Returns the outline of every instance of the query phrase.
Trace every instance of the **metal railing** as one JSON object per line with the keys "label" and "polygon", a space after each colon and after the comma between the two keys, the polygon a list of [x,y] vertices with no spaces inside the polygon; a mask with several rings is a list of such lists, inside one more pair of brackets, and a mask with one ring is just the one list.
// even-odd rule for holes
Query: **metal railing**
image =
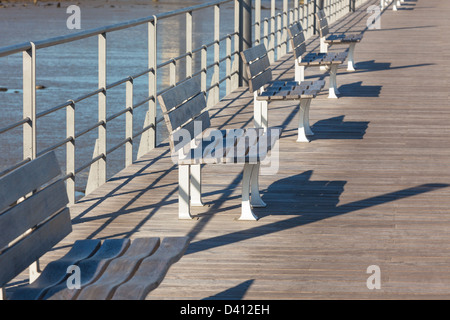
{"label": "metal railing", "polygon": [[[221,0],[163,13],[143,18],[35,42],[28,42],[0,48],[0,58],[22,52],[23,80],[23,118],[0,129],[0,135],[22,125],[23,159],[0,173],[0,176],[8,173],[40,155],[53,150],[65,147],[65,176],[70,203],[76,202],[75,183],[78,174],[90,167],[85,193],[90,193],[107,180],[106,166],[108,155],[123,146],[125,147],[125,167],[133,163],[133,145],[137,138],[141,138],[137,158],[141,157],[157,145],[156,134],[157,125],[164,119],[157,111],[157,96],[174,86],[196,75],[201,75],[202,90],[207,94],[208,107],[215,105],[223,97],[237,88],[243,76],[240,68],[239,48],[242,48],[242,16],[239,11],[244,0]],[[36,113],[36,57],[39,49],[56,46],[77,41],[97,36],[98,46],[98,86],[93,90],[41,112]],[[254,19],[249,23],[254,31],[251,43],[256,44],[263,42],[268,50],[270,62],[274,62],[289,51],[287,28],[295,22],[301,21],[308,39],[315,33],[314,26],[315,1],[279,1],[271,0],[270,10],[264,9],[261,4],[261,0],[255,0]],[[107,43],[108,33],[131,28],[147,24],[148,40],[148,65],[146,69],[111,83],[107,83]],[[185,15],[185,53],[157,64],[159,42],[157,34],[162,20]],[[43,150],[37,150],[37,120],[65,108],[66,137]],[[212,8],[213,41],[193,49],[193,13],[208,8]],[[77,132],[75,121],[77,106],[82,100],[97,96],[98,117],[97,122]],[[89,161],[77,166],[75,160],[76,151],[75,143],[79,138],[94,130],[98,130],[93,156]],[[325,0],[324,9],[331,24],[345,15],[351,10],[349,0]],[[107,117],[107,92],[123,84],[126,88],[124,108]],[[125,137],[118,143],[111,147],[107,146],[107,124],[125,114]],[[221,36],[221,8],[227,4],[234,4],[234,31]],[[139,101],[134,100],[134,83],[137,78],[148,76],[148,92],[145,98]],[[146,117],[141,130],[133,133],[133,125],[136,121],[134,111],[143,105],[147,105]],[[200,70],[194,70],[194,59],[195,55],[200,55]],[[164,68],[168,68],[168,79],[159,80],[159,75]],[[180,73],[176,66],[182,62],[185,66],[185,75],[180,77]],[[355,0],[357,6],[368,0]],[[282,8],[276,8],[281,2]]]}

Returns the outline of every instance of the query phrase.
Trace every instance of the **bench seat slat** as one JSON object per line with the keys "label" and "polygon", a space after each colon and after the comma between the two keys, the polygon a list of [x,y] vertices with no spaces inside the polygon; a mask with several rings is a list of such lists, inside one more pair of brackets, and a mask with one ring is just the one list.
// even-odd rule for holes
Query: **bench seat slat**
{"label": "bench seat slat", "polygon": [[160,245],[160,238],[138,238],[133,240],[129,248],[122,256],[112,260],[100,278],[92,284],[82,289],[80,294],[78,295],[77,300],[109,300],[118,286],[128,280],[134,273],[143,259],[154,253]]}
{"label": "bench seat slat", "polygon": [[48,251],[55,245],[68,235],[72,230],[70,214],[68,207],[38,227],[25,237],[12,246],[5,250],[0,256],[0,287],[2,287],[19,273],[24,270]]}
{"label": "bench seat slat", "polygon": [[61,284],[50,288],[44,297],[44,299],[55,300],[70,300],[76,297],[84,287],[96,280],[102,274],[109,263],[115,258],[123,254],[130,244],[130,239],[108,239],[103,242],[102,246],[98,249],[94,255],[87,259],[82,260],[78,265],[80,269],[81,283],[81,289],[68,289],[66,283]]}
{"label": "bench seat slat", "polygon": [[[235,136],[227,137],[227,133],[229,136],[231,132],[222,131],[223,136],[221,145],[219,145],[215,142],[205,141],[195,149],[192,149],[190,155],[184,159],[179,159],[177,163],[186,165],[201,164],[235,163],[248,163],[255,160],[260,161],[264,159],[275,143],[281,132],[281,128],[272,127],[266,132],[261,128],[248,128],[242,131],[242,133]],[[240,139],[253,136],[253,134],[247,132],[255,130],[254,136],[257,138],[249,142],[256,144],[251,146],[246,143],[244,152],[237,153],[238,148],[243,148],[239,143],[244,143]],[[257,150],[257,154],[249,154],[250,151],[254,151]],[[266,139],[265,143],[262,143],[262,139]]]}
{"label": "bench seat slat", "polygon": [[11,300],[37,300],[43,297],[47,291],[47,290],[63,281],[68,277],[67,270],[69,266],[78,264],[80,261],[89,257],[97,251],[101,244],[101,240],[77,240],[68,253],[59,259],[51,262],[47,265],[38,278],[32,283],[22,288],[17,289],[9,298]]}
{"label": "bench seat slat", "polygon": [[161,283],[170,267],[170,266],[181,258],[189,245],[189,237],[169,237],[163,239],[160,246],[156,252],[143,260],[139,267],[132,277],[126,282],[118,287],[112,298],[114,300],[143,300],[151,290],[155,288]]}

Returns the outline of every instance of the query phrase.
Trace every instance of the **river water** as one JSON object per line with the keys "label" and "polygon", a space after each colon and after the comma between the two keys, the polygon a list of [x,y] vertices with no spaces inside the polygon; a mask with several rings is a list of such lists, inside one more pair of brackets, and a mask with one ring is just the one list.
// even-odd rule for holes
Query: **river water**
{"label": "river water", "polygon": [[[11,45],[27,41],[35,41],[78,32],[94,28],[149,16],[159,13],[208,2],[204,0],[191,1],[169,0],[150,1],[138,0],[131,1],[81,0],[77,2],[71,1],[38,2],[37,6],[27,2],[8,2],[0,0],[0,47]],[[37,85],[46,87],[37,91],[36,101],[38,113],[97,89],[98,65],[97,36],[86,39],[38,50],[36,62]],[[136,27],[107,34],[107,83],[109,84],[147,69],[147,28],[145,24]],[[0,58],[0,128],[22,119],[22,53]],[[158,64],[185,53],[185,15],[175,17],[158,21]],[[64,139],[66,134],[65,110],[63,109],[37,120],[37,152],[41,151]],[[22,127],[0,134],[0,172],[22,159]],[[213,41],[213,7],[193,13],[194,48]],[[98,97],[94,96],[76,104],[76,133],[90,127],[98,121],[97,111]],[[76,140],[76,168],[80,166],[92,157],[97,130],[92,131]],[[125,105],[125,83],[107,92],[108,116],[122,110]],[[108,123],[108,148],[115,145],[125,138],[125,116],[123,115]],[[221,36],[233,32],[234,24],[233,2],[221,6]],[[124,167],[124,146],[109,154],[107,172],[109,178]],[[67,28],[66,22],[70,15],[65,11],[71,3],[80,6],[81,30]],[[134,102],[143,101],[148,96],[148,78],[144,76],[134,82]],[[146,108],[146,104],[135,110],[134,133],[142,129]],[[168,67],[158,70],[158,90],[168,82]],[[83,170],[77,178],[77,189],[83,191],[89,170]],[[58,158],[63,169],[65,164],[65,148],[60,146],[57,150]],[[163,122],[157,129],[159,143],[167,136]],[[177,74],[182,75],[186,74],[182,62],[177,67]],[[194,71],[199,69],[199,57],[194,57]],[[134,152],[136,157],[139,141],[134,142]],[[270,1],[263,1],[263,5],[269,9]],[[212,46],[207,58],[212,62]],[[263,10],[263,17],[268,14],[270,10]],[[221,50],[224,57],[225,44]],[[225,89],[223,82],[222,97]]]}

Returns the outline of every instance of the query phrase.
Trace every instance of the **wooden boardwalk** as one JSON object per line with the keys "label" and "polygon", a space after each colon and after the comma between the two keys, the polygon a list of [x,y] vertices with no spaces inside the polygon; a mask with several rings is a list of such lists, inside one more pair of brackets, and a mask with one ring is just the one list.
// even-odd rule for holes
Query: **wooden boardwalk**
{"label": "wooden boardwalk", "polygon": [[[147,299],[379,299],[450,298],[450,116],[449,87],[450,55],[449,0],[406,0],[399,12],[385,11],[381,18],[381,30],[366,30],[362,43],[356,46],[357,71],[350,73],[341,68],[337,77],[341,97],[337,100],[328,99],[326,90],[311,103],[311,122],[315,137],[310,143],[296,143],[298,108],[294,103],[270,103],[269,124],[284,127],[279,153],[279,166],[275,174],[261,176],[262,196],[268,207],[254,210],[262,218],[255,222],[236,221],[240,213],[240,188],[242,165],[205,166],[203,187],[205,207],[192,209],[197,219],[186,221],[177,219],[177,170],[171,160],[167,143],[157,148],[117,175],[106,184],[71,208],[74,230],[65,241],[42,259],[42,265],[66,252],[70,244],[77,239],[94,238],[189,235],[193,240],[184,257],[170,269],[163,283]],[[229,128],[252,126],[253,111],[251,95],[243,89],[233,93],[211,110],[212,127]],[[356,13],[333,26],[331,30],[360,31],[366,27],[368,3]],[[275,74],[283,79],[293,78],[293,57],[288,53],[275,68]],[[366,284],[368,278],[367,267],[378,265],[381,271],[381,289],[369,290]],[[306,80],[324,78],[317,68],[306,69]],[[317,40],[308,45],[309,50],[318,48]]]}

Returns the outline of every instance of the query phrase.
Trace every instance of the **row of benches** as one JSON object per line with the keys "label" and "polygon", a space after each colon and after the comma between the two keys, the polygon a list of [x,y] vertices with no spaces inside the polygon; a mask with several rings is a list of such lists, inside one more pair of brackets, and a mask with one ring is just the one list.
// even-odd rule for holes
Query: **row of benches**
{"label": "row of benches", "polygon": [[[95,240],[91,239],[76,241],[68,253],[61,258],[48,264],[41,273],[38,260],[72,231],[72,225],[64,179],[58,178],[61,174],[55,153],[50,152],[13,171],[0,179],[0,299],[144,299],[150,291],[159,285],[171,265],[182,257],[189,244],[189,237],[148,238]],[[249,75],[249,89],[254,95],[254,128],[222,130],[212,130],[206,105],[205,92],[201,92],[200,77],[195,77],[167,91],[158,97],[169,132],[170,149],[178,166],[179,178],[179,219],[191,219],[190,206],[202,206],[201,191],[201,166],[207,164],[243,164],[242,205],[240,220],[258,220],[251,208],[266,206],[259,194],[259,174],[261,161],[267,157],[278,141],[282,129],[268,126],[268,102],[282,99],[300,101],[300,115],[298,141],[308,141],[307,136],[313,134],[309,125],[309,109],[311,101],[324,87],[325,81],[304,81],[304,67],[325,66],[330,70],[330,98],[334,98],[337,92],[336,81],[337,66],[348,57],[350,70],[353,65],[353,45],[361,40],[361,36],[329,35],[325,16],[319,12],[321,42],[331,45],[338,44],[350,44],[350,53],[306,53],[306,44],[300,24],[292,26],[289,31],[295,58],[296,81],[272,81],[272,74],[266,50],[262,44],[241,53]],[[28,266],[30,270],[30,284],[15,290],[6,298],[4,287]]]}

